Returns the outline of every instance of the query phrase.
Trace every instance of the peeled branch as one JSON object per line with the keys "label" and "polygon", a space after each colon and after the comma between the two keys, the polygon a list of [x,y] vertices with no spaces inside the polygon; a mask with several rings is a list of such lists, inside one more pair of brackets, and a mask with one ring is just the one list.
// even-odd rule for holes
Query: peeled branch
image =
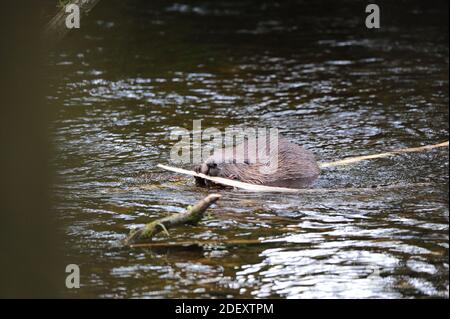
{"label": "peeled branch", "polygon": [[346,165],[361,161],[373,159],[390,157],[396,155],[405,153],[420,152],[442,147],[449,147],[449,140],[441,143],[432,145],[427,145],[419,147],[409,148],[400,149],[382,153],[370,155],[360,156],[347,158],[339,161],[323,163],[319,164],[320,167],[323,168],[339,166]]}
{"label": "peeled branch", "polygon": [[[216,176],[211,176],[185,169],[158,164],[158,167],[169,171],[201,178],[211,181],[215,183],[247,190],[255,192],[270,192],[293,193],[300,193],[304,194],[317,193],[340,192],[345,191],[357,191],[361,192],[382,189],[402,188],[412,186],[424,186],[429,185],[428,183],[408,184],[397,184],[380,186],[375,188],[357,188],[353,189],[349,188],[341,189],[299,189],[282,187],[278,187],[247,183],[232,179]],[[333,162],[319,163],[319,167],[326,168],[346,165],[372,159],[384,158],[405,153],[420,152],[443,147],[449,147],[449,142],[447,141],[438,144],[421,146],[420,147],[400,149],[382,153],[370,155],[353,157]]]}
{"label": "peeled branch", "polygon": [[168,235],[168,229],[187,224],[194,225],[198,223],[202,219],[207,208],[216,202],[222,195],[216,194],[210,194],[192,207],[188,207],[187,212],[173,214],[169,216],[159,219],[147,224],[143,227],[139,229],[131,231],[125,242],[126,245],[131,245],[142,242],[149,241],[157,234],[163,231]]}

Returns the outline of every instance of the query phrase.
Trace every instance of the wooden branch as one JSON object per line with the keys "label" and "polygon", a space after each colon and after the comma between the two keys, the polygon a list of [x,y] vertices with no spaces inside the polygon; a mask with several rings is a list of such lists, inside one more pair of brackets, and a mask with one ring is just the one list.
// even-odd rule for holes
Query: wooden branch
{"label": "wooden branch", "polygon": [[412,183],[407,184],[401,183],[385,185],[381,185],[372,187],[358,188],[355,187],[351,188],[319,188],[301,189],[278,187],[269,186],[253,184],[238,181],[220,177],[215,177],[183,169],[160,164],[156,166],[173,172],[203,178],[222,185],[234,187],[256,192],[273,192],[286,193],[309,194],[334,193],[349,192],[370,192],[389,189],[400,189],[415,186],[413,187],[429,186],[430,183]]}
{"label": "wooden branch", "polygon": [[80,19],[84,16],[86,16],[100,0],[71,0],[59,10],[57,14],[51,19],[44,29],[44,40],[48,46],[52,46],[64,38],[70,30],[66,26],[66,21],[67,14],[65,10],[67,5],[74,4],[78,5],[80,9]]}
{"label": "wooden branch", "polygon": [[299,189],[276,187],[246,183],[235,180],[228,179],[226,178],[209,176],[201,173],[197,173],[193,171],[183,169],[169,166],[161,164],[158,164],[157,167],[174,172],[182,174],[201,178],[212,181],[216,183],[228,186],[235,187],[251,191],[260,192],[291,192],[295,193],[299,191]]}
{"label": "wooden branch", "polygon": [[441,143],[432,145],[426,145],[421,147],[409,148],[401,149],[383,153],[364,156],[360,156],[347,158],[339,161],[322,163],[318,165],[322,168],[334,167],[337,166],[346,165],[366,160],[380,158],[385,158],[404,153],[418,152],[432,149],[442,147],[449,147],[449,141]]}
{"label": "wooden branch", "polygon": [[207,208],[217,201],[222,196],[218,194],[211,194],[192,207],[189,207],[186,212],[173,214],[169,216],[154,221],[137,230],[132,230],[125,241],[126,246],[127,245],[135,244],[139,242],[151,240],[153,236],[162,231],[167,232],[168,229],[181,225],[189,224],[194,225],[198,223],[202,219]]}
{"label": "wooden branch", "polygon": [[279,244],[278,242],[270,241],[264,241],[257,239],[230,239],[228,240],[201,240],[170,242],[154,242],[144,243],[130,244],[129,246],[133,248],[173,248],[195,246],[203,246],[218,245],[223,246],[247,246],[251,245],[272,244]]}
{"label": "wooden branch", "polygon": [[[346,188],[324,189],[299,189],[280,187],[275,187],[242,182],[221,177],[215,177],[180,168],[168,166],[162,164],[158,164],[157,167],[174,172],[186,175],[202,178],[222,185],[234,187],[255,192],[270,192],[293,193],[311,194],[318,193],[343,192],[368,192],[383,189],[397,189],[412,186],[426,186],[430,183],[400,184],[381,185],[376,187],[360,188]],[[447,141],[442,143],[413,148],[400,149],[389,152],[371,155],[354,157],[334,162],[322,163],[318,164],[322,168],[332,167],[346,165],[370,159],[382,158],[404,153],[417,152],[424,151],[436,148],[449,146],[449,142]]]}

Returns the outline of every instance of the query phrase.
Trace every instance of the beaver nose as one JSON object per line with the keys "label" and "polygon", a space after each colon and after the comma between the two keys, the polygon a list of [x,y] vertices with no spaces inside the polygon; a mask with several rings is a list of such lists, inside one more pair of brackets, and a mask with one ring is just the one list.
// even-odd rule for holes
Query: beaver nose
{"label": "beaver nose", "polygon": [[219,172],[217,164],[213,162],[207,164],[208,168],[208,175],[213,176],[218,176]]}
{"label": "beaver nose", "polygon": [[206,175],[208,174],[209,170],[209,165],[208,165],[204,163],[204,164],[201,165],[201,167],[200,172]]}
{"label": "beaver nose", "polygon": [[218,174],[217,164],[213,162],[206,162],[196,167],[195,171],[202,174],[214,176]]}

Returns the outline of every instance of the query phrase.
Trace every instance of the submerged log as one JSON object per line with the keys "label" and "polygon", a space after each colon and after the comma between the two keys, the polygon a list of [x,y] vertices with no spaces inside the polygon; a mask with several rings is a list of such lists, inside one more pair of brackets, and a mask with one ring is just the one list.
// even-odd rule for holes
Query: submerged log
{"label": "submerged log", "polygon": [[201,246],[199,247],[208,246],[214,246],[212,245],[221,246],[239,246],[262,245],[262,244],[269,245],[280,245],[279,242],[271,241],[266,241],[258,239],[229,239],[225,240],[191,240],[172,242],[154,242],[144,243],[130,244],[129,246],[133,248],[163,248],[179,248],[195,246]]}
{"label": "submerged log", "polygon": [[190,207],[183,213],[178,213],[159,219],[147,224],[143,227],[139,229],[131,231],[129,236],[125,240],[125,245],[130,245],[145,241],[151,240],[154,236],[162,231],[167,233],[168,229],[187,224],[194,225],[198,223],[202,219],[207,208],[217,201],[222,196],[218,194],[210,194],[192,207]]}

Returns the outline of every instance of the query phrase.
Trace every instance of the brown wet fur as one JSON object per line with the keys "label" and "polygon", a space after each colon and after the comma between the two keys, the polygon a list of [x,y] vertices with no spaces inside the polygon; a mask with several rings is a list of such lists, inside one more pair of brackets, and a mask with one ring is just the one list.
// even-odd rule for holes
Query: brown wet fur
{"label": "brown wet fur", "polygon": [[[274,172],[268,173],[261,172],[260,169],[264,164],[257,160],[251,160],[248,156],[249,142],[246,140],[243,148],[233,147],[233,152],[227,154],[224,150],[211,156],[203,163],[194,168],[196,172],[211,176],[217,176],[253,184],[281,187],[301,188],[310,186],[317,178],[320,173],[320,169],[314,157],[313,153],[279,135],[278,140],[278,167]],[[201,178],[195,177],[197,186],[212,186],[214,183]],[[271,154],[273,160],[275,160],[273,143],[268,143],[266,148],[267,152]],[[244,149],[244,154],[237,154],[238,151],[242,152]],[[241,158],[241,161],[236,161],[236,158]]]}

